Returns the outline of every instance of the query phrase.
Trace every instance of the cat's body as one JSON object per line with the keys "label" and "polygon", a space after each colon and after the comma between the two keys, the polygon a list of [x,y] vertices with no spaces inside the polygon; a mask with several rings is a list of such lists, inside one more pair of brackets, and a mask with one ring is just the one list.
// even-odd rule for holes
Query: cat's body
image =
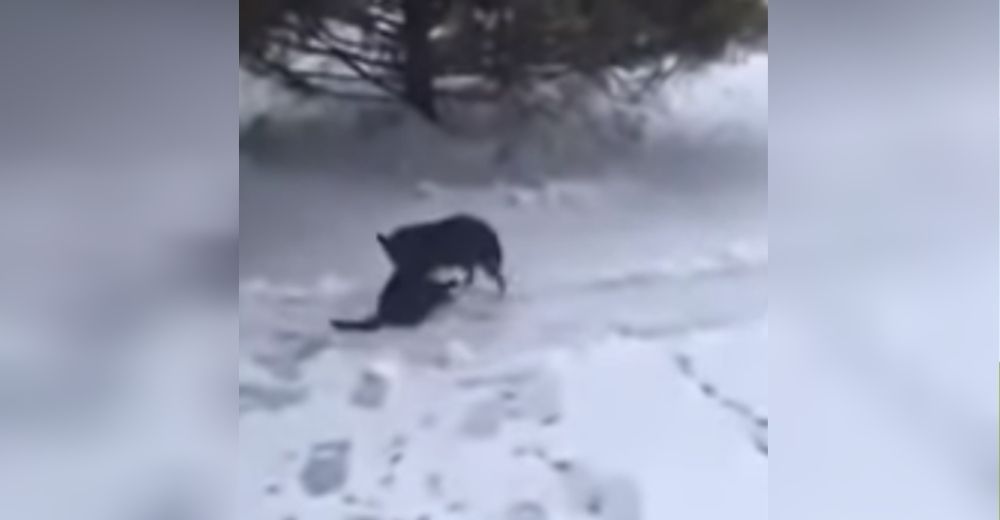
{"label": "cat's body", "polygon": [[503,255],[498,236],[490,225],[475,217],[460,214],[439,220],[402,227],[387,235],[380,234],[376,237],[396,269],[421,274],[426,278],[431,276],[436,269],[458,267],[464,270],[466,285],[473,283],[476,269],[481,268],[492,278],[502,293],[506,291],[506,281],[501,271]]}
{"label": "cat's body", "polygon": [[419,272],[403,270],[397,270],[390,278],[380,294],[376,312],[371,318],[355,321],[332,320],[331,325],[338,330],[351,331],[374,331],[385,326],[415,326],[425,321],[435,309],[451,301],[455,282],[439,282]]}

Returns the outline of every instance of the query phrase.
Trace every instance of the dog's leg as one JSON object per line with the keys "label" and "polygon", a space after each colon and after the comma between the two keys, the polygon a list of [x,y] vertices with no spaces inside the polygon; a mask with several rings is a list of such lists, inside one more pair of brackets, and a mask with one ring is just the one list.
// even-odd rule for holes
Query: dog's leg
{"label": "dog's leg", "polygon": [[499,264],[496,262],[486,262],[483,266],[488,275],[493,279],[502,295],[506,293],[507,285],[505,278],[502,273]]}

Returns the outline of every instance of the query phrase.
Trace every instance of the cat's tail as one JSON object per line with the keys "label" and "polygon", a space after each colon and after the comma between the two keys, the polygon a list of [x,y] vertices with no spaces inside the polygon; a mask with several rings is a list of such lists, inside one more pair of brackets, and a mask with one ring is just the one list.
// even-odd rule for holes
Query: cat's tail
{"label": "cat's tail", "polygon": [[354,321],[331,320],[332,327],[338,330],[352,332],[372,332],[378,330],[382,324],[378,317],[372,317],[367,319]]}

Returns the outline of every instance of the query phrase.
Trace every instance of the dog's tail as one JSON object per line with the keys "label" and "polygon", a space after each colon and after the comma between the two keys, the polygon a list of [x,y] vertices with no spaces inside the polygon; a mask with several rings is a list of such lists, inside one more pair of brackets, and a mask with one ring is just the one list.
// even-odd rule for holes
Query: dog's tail
{"label": "dog's tail", "polygon": [[343,331],[364,332],[372,332],[378,330],[382,325],[378,317],[372,317],[367,319],[354,321],[331,320],[331,324],[335,329]]}

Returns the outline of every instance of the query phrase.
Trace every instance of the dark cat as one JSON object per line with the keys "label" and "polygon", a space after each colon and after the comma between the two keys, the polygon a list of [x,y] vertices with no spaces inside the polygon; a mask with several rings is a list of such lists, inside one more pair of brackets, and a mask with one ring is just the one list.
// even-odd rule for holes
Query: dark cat
{"label": "dark cat", "polygon": [[458,282],[438,282],[419,272],[397,270],[388,281],[380,294],[376,313],[371,317],[363,320],[353,321],[332,320],[331,325],[338,330],[351,331],[374,331],[384,326],[415,326],[425,321],[434,310],[452,299],[451,291]]}
{"label": "dark cat", "polygon": [[498,235],[489,224],[475,217],[459,214],[440,220],[416,224],[400,228],[388,235],[378,234],[378,240],[397,270],[401,269],[429,276],[440,267],[460,267],[466,272],[465,285],[473,283],[476,268],[482,268],[495,282],[502,294],[506,291],[506,282],[501,270],[503,255]]}

